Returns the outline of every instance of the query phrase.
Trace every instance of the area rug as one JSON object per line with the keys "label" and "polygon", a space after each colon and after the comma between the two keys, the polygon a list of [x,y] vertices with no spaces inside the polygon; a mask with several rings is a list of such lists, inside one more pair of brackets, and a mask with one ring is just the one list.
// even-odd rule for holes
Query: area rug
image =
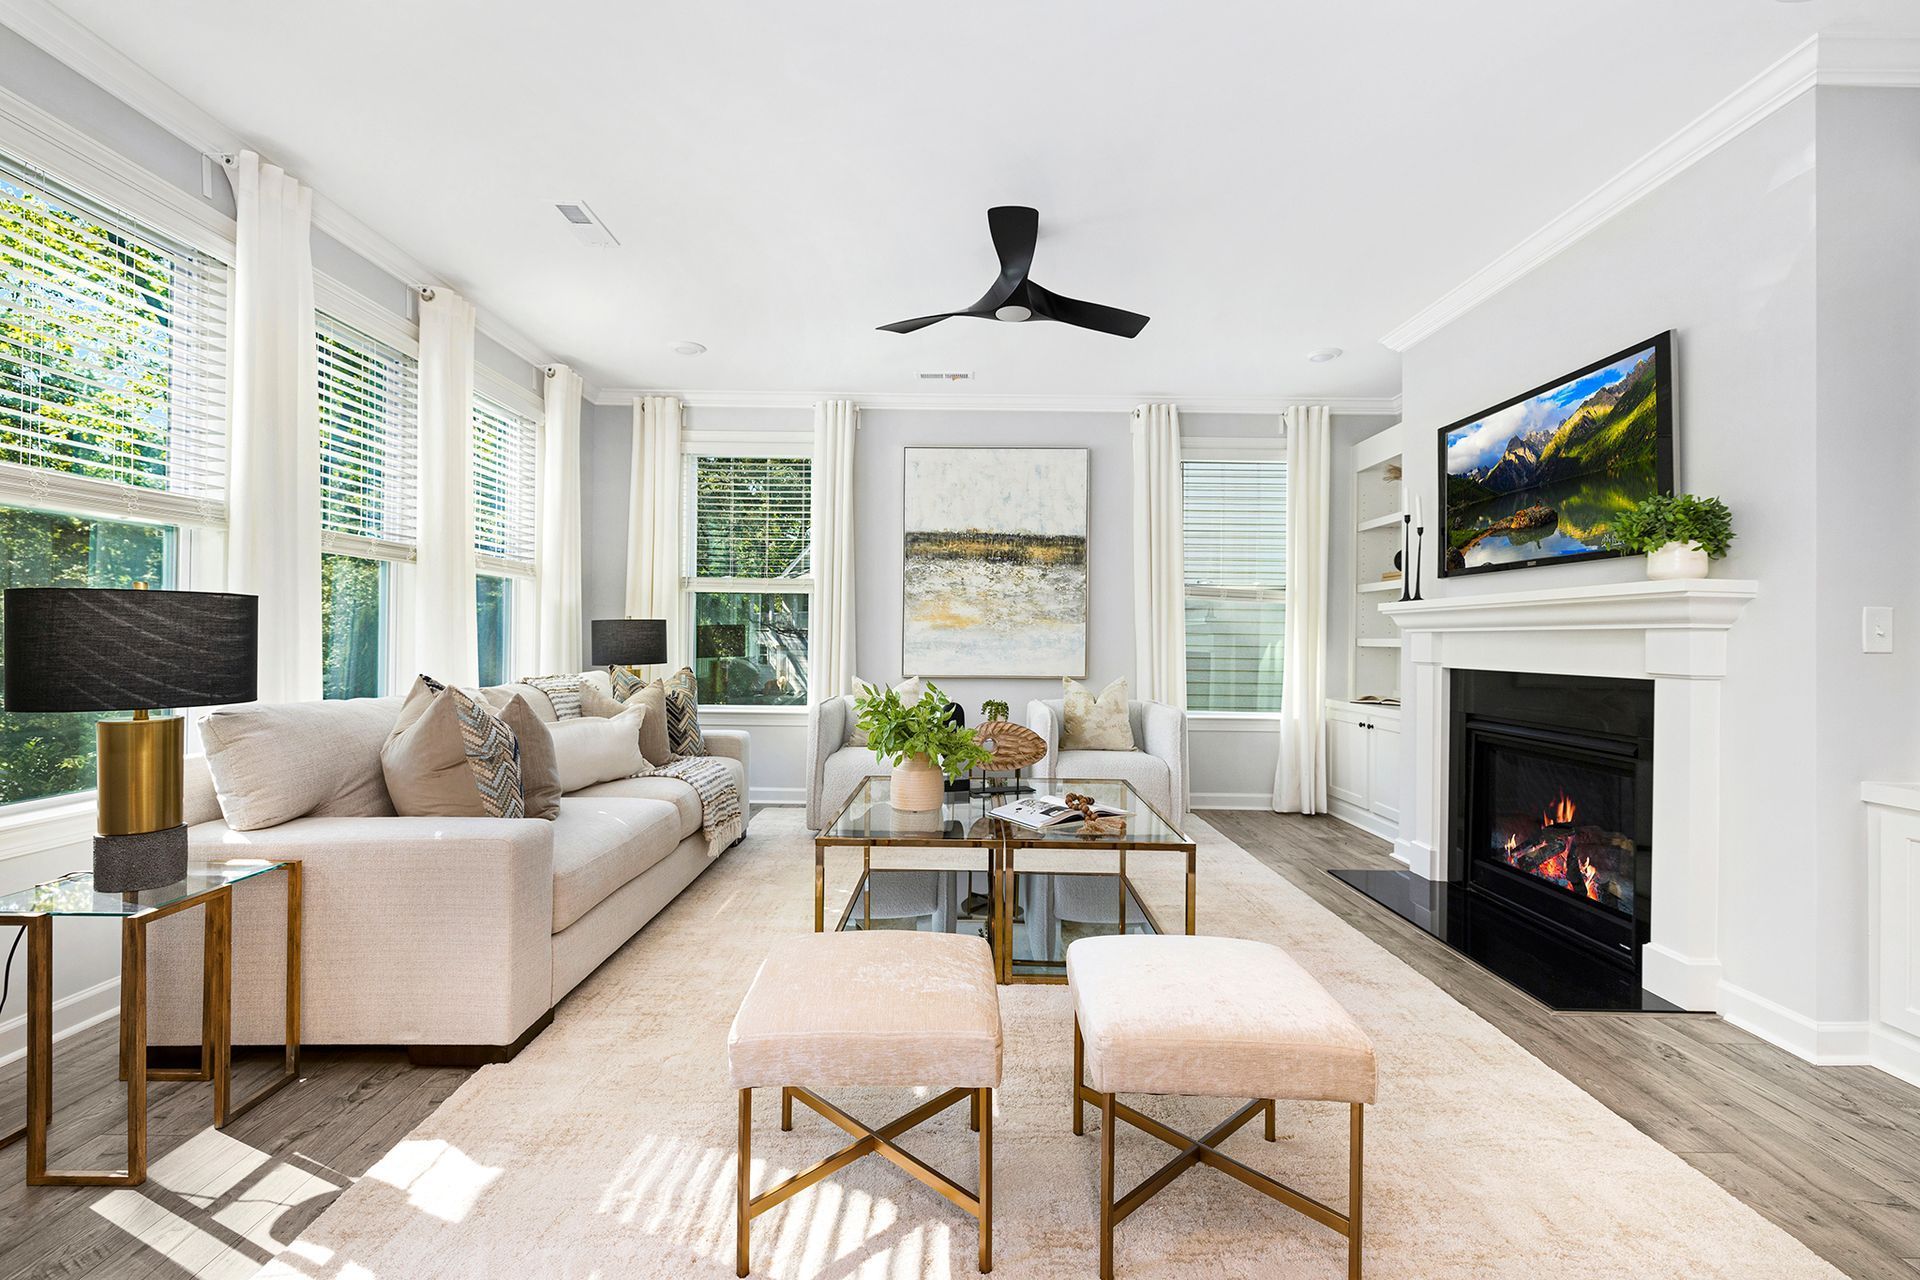
{"label": "area rug", "polygon": [[[758,813],[747,837],[559,1007],[554,1024],[512,1063],[482,1069],[260,1273],[313,1280],[420,1280],[424,1277],[714,1278],[732,1276],[736,1099],[724,1080],[725,1033],[771,937],[812,927],[812,844],[795,809]],[[1283,945],[1353,1012],[1379,1050],[1381,1093],[1367,1120],[1365,1274],[1383,1280],[1514,1278],[1796,1280],[1840,1273],[1197,819],[1200,930]],[[1002,987],[1006,1069],[995,1118],[995,1275],[1052,1280],[1096,1275],[1097,1114],[1081,1139],[1070,1134],[1071,1019],[1064,987]],[[880,1159],[867,1158],[755,1220],[753,1274],[783,1280],[942,1280],[975,1274],[973,1221]],[[1211,1170],[1192,1170],[1118,1228],[1118,1276],[1220,1280],[1345,1276],[1344,1240]],[[1227,1151],[1337,1207],[1345,1207],[1346,1107],[1281,1104],[1279,1142],[1264,1143],[1257,1123],[1229,1140]],[[778,1091],[762,1091],[755,1121],[755,1188],[810,1164],[845,1141],[840,1131],[797,1107],[794,1133],[778,1132]],[[908,1149],[972,1184],[973,1142],[962,1106],[908,1136]],[[1162,919],[1179,919],[1180,862],[1140,855],[1129,866]],[[1121,1132],[1119,1184],[1131,1187],[1171,1151],[1128,1128]],[[1168,1123],[1198,1134],[1233,1108],[1225,1101],[1193,1100],[1153,1106]],[[909,1108],[911,1094],[840,1096],[838,1101],[873,1123]],[[832,863],[829,882],[842,903],[857,871],[857,852]]]}

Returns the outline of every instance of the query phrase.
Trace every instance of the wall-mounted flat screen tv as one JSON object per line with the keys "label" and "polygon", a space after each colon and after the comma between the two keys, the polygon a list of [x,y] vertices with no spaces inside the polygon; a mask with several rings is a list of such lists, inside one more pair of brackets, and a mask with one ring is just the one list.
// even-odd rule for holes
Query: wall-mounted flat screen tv
{"label": "wall-mounted flat screen tv", "polygon": [[1441,563],[1442,577],[1618,555],[1608,544],[1616,516],[1652,494],[1673,492],[1673,458],[1671,330],[1439,430],[1445,541]]}

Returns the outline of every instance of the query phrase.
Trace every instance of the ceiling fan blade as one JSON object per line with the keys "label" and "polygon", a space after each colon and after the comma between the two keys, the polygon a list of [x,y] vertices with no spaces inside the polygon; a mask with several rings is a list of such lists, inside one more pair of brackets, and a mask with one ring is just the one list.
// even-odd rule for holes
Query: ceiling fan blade
{"label": "ceiling fan blade", "polygon": [[1038,234],[1038,210],[1024,206],[995,206],[988,210],[990,233],[1001,264],[1001,278],[1008,283],[1024,280],[1030,270]]}
{"label": "ceiling fan blade", "polygon": [[1117,308],[1058,295],[1030,282],[1028,288],[1036,316],[1112,335],[1133,338],[1149,323],[1149,317]]}
{"label": "ceiling fan blade", "polygon": [[877,329],[905,334],[913,332],[941,321],[964,313],[942,313],[905,320],[881,326]]}

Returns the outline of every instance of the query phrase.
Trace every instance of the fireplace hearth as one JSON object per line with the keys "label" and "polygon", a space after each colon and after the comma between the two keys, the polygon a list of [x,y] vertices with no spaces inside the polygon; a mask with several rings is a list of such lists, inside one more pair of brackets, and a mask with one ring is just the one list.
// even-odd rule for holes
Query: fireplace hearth
{"label": "fireplace hearth", "polygon": [[1408,872],[1334,872],[1339,877],[1552,1006],[1564,1009],[1673,1009],[1641,988],[1641,952],[1650,935],[1652,906],[1653,691],[1651,681],[1457,669],[1452,671],[1447,878],[1431,881]]}

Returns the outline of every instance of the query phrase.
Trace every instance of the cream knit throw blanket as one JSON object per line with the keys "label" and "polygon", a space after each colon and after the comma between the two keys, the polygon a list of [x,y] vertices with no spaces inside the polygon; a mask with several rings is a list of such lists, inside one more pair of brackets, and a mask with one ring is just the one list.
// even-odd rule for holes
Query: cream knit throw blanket
{"label": "cream knit throw blanket", "polygon": [[648,775],[677,778],[693,786],[700,800],[702,811],[702,829],[708,840],[707,854],[710,861],[740,838],[744,831],[744,813],[741,797],[728,768],[718,757],[682,757],[650,770]]}

